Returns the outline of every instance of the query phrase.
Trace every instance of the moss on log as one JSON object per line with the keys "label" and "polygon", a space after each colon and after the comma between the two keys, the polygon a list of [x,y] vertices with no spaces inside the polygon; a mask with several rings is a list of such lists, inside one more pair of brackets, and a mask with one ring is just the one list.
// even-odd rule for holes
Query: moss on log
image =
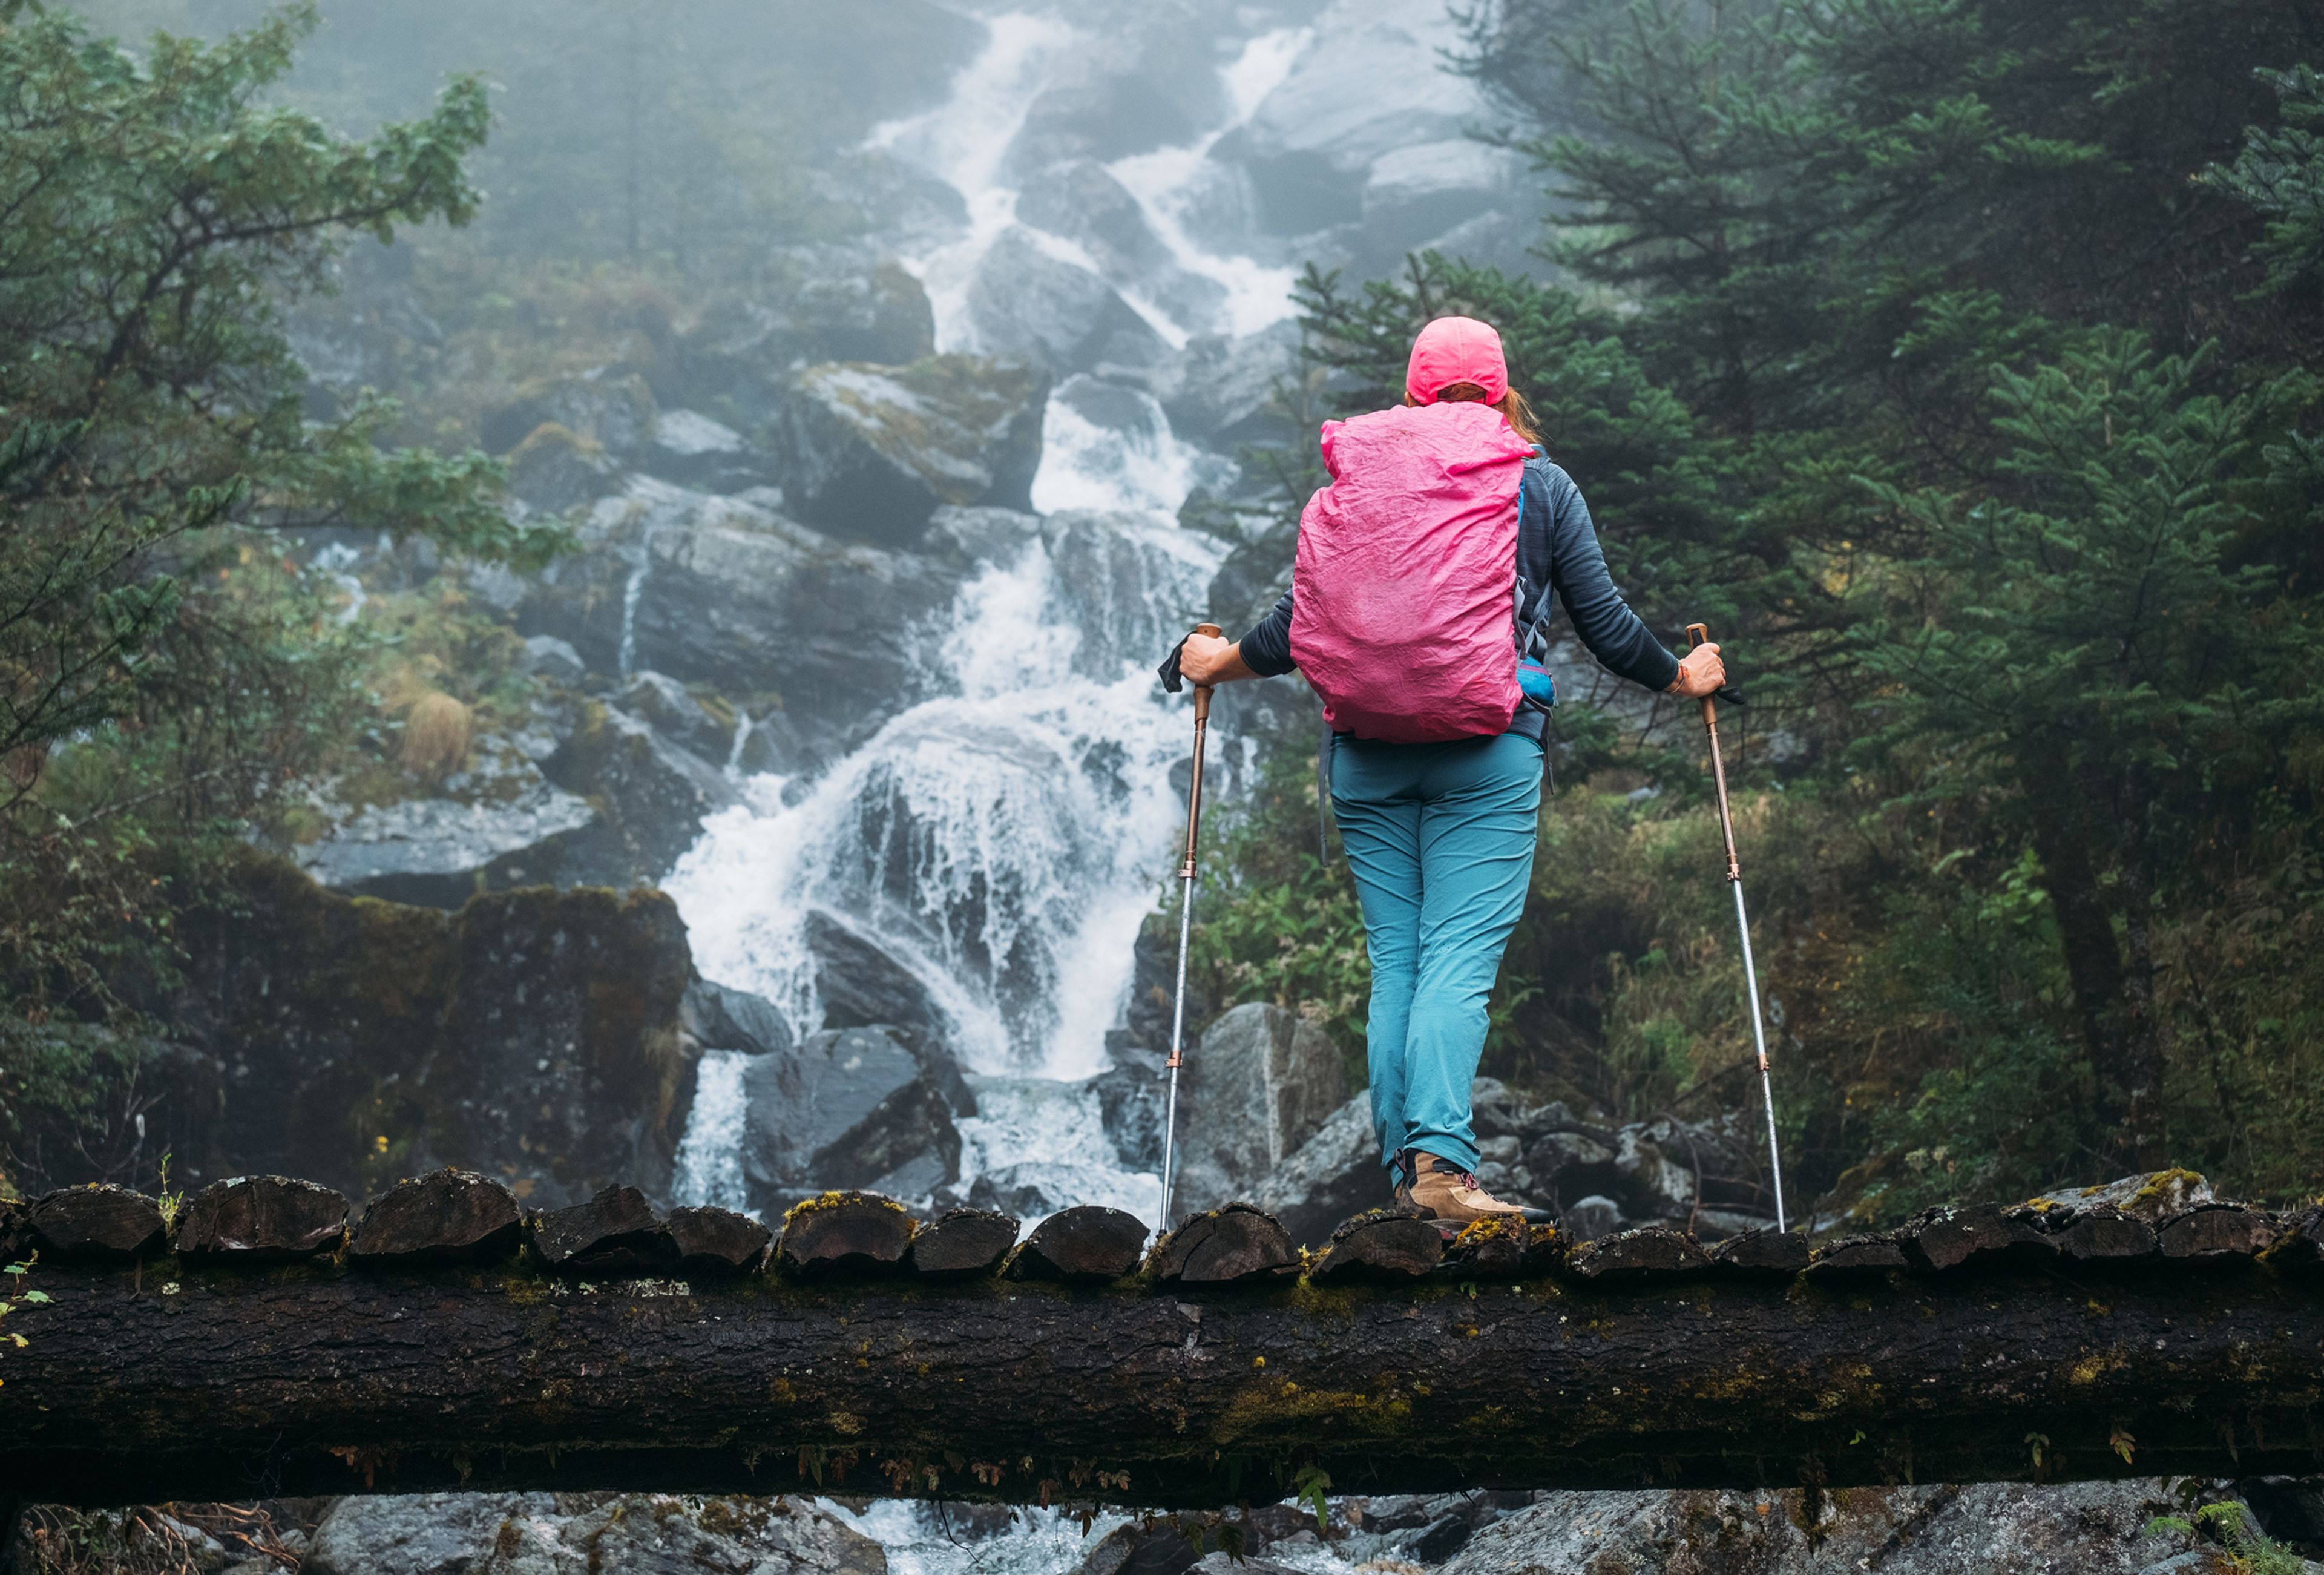
{"label": "moss on log", "polygon": [[152,1257],[137,1265],[41,1261],[28,1279],[53,1299],[17,1309],[0,1397],[0,1479],[35,1500],[90,1503],[439,1488],[902,1490],[960,1497],[1200,1506],[1277,1496],[1314,1465],[1341,1491],[1631,1484],[1733,1486],[2316,1470],[2324,1460],[2324,1290],[2308,1223],[2252,1218],[2185,1226],[2201,1255],[2024,1264],[2010,1232],[1951,1269],[1737,1274],[1665,1239],[1619,1244],[1504,1282],[1478,1277],[1455,1257],[1421,1277],[1363,1285],[1266,1278],[1216,1287],[1138,1278],[1088,1284],[846,1271],[841,1252],[814,1275],[606,1282],[539,1273],[523,1258],[429,1268],[353,1257],[254,1266]]}

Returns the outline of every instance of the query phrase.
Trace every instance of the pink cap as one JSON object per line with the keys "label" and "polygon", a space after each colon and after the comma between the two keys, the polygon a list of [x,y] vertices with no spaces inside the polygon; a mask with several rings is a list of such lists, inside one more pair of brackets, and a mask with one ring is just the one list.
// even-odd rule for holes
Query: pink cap
{"label": "pink cap", "polygon": [[1488,402],[1498,403],[1508,390],[1508,373],[1501,339],[1495,329],[1484,322],[1466,317],[1444,317],[1431,321],[1420,332],[1412,349],[1406,374],[1406,392],[1416,404],[1433,404],[1443,389],[1465,381],[1483,389]]}

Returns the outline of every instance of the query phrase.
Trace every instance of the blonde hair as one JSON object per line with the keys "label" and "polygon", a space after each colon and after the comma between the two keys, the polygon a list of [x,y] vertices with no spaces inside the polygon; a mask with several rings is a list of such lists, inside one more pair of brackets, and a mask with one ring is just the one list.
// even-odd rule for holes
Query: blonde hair
{"label": "blonde hair", "polygon": [[[1490,407],[1499,412],[1514,431],[1529,444],[1546,447],[1538,428],[1538,419],[1522,394],[1512,384],[1499,401],[1490,401]],[[1437,392],[1437,402],[1486,402],[1485,390],[1475,382],[1462,382],[1447,385]]]}

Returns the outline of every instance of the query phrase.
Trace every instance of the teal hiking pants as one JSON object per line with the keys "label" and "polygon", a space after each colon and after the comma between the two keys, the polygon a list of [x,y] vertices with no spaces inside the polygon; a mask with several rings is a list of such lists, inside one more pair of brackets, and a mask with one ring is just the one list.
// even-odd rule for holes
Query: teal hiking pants
{"label": "teal hiking pants", "polygon": [[1530,880],[1543,780],[1543,745],[1522,733],[1505,735],[1439,743],[1399,744],[1340,738],[1333,741],[1330,778],[1333,806],[1364,917],[1372,971],[1367,1049],[1375,1128],[1385,1165],[1409,1147],[1475,1169],[1478,1160],[1470,1096],[1488,1028],[1488,1001],[1506,944],[1522,911]]}

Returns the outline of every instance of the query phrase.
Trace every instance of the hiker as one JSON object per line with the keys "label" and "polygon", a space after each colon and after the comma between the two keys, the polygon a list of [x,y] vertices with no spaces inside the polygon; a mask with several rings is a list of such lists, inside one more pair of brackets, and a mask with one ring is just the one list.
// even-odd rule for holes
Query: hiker
{"label": "hiker", "polygon": [[1704,642],[1681,660],[1665,649],[1615,590],[1579,488],[1546,455],[1524,397],[1510,387],[1499,333],[1477,319],[1452,316],[1427,324],[1410,352],[1404,406],[1323,426],[1321,443],[1332,480],[1303,513],[1293,587],[1240,641],[1194,633],[1179,652],[1180,672],[1197,686],[1302,671],[1324,701],[1331,797],[1364,916],[1373,977],[1366,1039],[1375,1130],[1397,1202],[1455,1223],[1523,1210],[1491,1197],[1480,1184],[1470,1096],[1488,1027],[1487,999],[1528,889],[1544,776],[1546,707],[1554,696],[1540,662],[1554,589],[1583,642],[1602,666],[1650,689],[1692,698],[1716,694],[1725,680],[1718,646]]}

